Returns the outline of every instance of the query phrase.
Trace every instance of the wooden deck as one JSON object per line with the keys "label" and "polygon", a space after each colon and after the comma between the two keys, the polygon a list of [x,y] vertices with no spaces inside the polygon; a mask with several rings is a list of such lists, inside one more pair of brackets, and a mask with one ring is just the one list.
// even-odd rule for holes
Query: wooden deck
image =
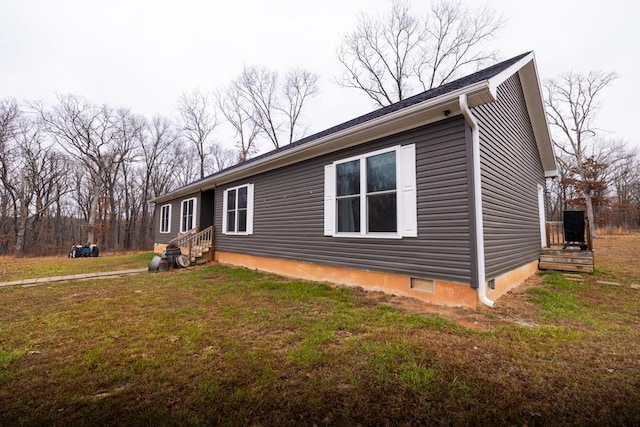
{"label": "wooden deck", "polygon": [[539,269],[544,270],[550,270],[580,272],[586,272],[591,273],[594,269],[594,254],[591,237],[588,225],[585,228],[585,235],[586,239],[583,246],[587,250],[581,250],[579,245],[568,245],[564,240],[563,221],[550,221],[546,223],[546,235],[547,247],[542,249],[539,264]]}
{"label": "wooden deck", "polygon": [[570,271],[575,272],[586,272],[591,273],[594,269],[594,252],[591,250],[567,249],[557,248],[543,248],[540,258],[539,265],[539,269],[544,270]]}

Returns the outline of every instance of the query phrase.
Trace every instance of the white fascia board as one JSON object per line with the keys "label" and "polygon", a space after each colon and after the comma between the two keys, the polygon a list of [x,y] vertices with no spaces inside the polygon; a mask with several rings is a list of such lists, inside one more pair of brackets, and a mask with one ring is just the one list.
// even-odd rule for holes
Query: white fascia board
{"label": "white fascia board", "polygon": [[557,162],[552,140],[549,129],[542,90],[534,57],[528,64],[519,71],[519,74],[527,108],[532,126],[533,133],[537,143],[542,165],[546,175],[551,176],[557,176]]}
{"label": "white fascia board", "polygon": [[526,65],[530,62],[534,60],[533,52],[531,52],[525,56],[498,74],[489,79],[489,89],[495,100],[497,99],[497,90],[498,86],[508,79],[514,74],[518,72]]}
{"label": "white fascia board", "polygon": [[[458,99],[461,94],[466,94],[471,101],[469,106],[476,106],[494,100],[489,91],[489,82],[485,80],[398,110],[339,131],[293,148],[287,149],[256,161],[250,162],[217,174],[158,197],[149,201],[153,203],[158,203],[173,199],[195,192],[211,189],[223,184],[302,161],[335,151],[364,143],[390,135],[398,133],[461,114],[458,103]],[[448,116],[444,115],[444,110],[449,110]]]}

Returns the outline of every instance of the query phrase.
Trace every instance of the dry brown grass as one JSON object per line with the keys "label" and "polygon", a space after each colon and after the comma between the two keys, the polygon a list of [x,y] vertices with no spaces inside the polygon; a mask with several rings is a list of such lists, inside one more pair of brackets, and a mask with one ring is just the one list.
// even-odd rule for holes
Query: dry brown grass
{"label": "dry brown grass", "polygon": [[[407,299],[300,281],[219,266],[115,279],[0,290],[0,425],[399,425],[640,425],[640,291],[628,286],[640,276],[640,266],[627,260],[640,259],[640,235],[597,239],[596,274],[575,283],[558,274],[536,276],[498,302],[496,310],[473,311],[432,307]],[[626,286],[598,285],[595,280],[623,281]]]}
{"label": "dry brown grass", "polygon": [[18,258],[9,256],[0,256],[0,282],[5,282],[23,279],[68,275],[115,270],[121,270],[146,267],[153,256],[150,252],[138,253],[114,253],[104,252],[95,258],[89,257],[72,259],[67,256],[27,257]]}

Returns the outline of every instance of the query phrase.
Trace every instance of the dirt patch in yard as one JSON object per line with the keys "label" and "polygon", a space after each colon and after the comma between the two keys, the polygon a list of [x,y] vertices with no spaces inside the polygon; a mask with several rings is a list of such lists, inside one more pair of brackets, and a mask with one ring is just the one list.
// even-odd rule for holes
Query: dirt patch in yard
{"label": "dirt patch in yard", "polygon": [[[438,315],[455,322],[461,326],[479,330],[487,330],[506,324],[520,324],[526,326],[536,325],[540,320],[541,307],[532,301],[531,289],[543,286],[544,274],[541,272],[530,277],[518,287],[510,291],[497,300],[493,309],[480,305],[477,310],[439,306],[425,303],[411,298],[389,296],[384,294],[363,292],[378,303],[391,305],[416,314]],[[604,281],[619,283],[621,287],[627,288],[634,284],[640,284],[640,233],[619,235],[606,235],[594,239],[595,255],[595,274],[563,273],[568,279],[583,282],[589,286],[602,287],[608,285],[597,283]],[[586,301],[597,303],[607,302],[614,305],[621,298],[627,297],[604,292],[587,292],[582,296]],[[640,288],[636,291],[640,300]]]}
{"label": "dirt patch in yard", "polygon": [[452,321],[464,327],[476,330],[489,330],[501,325],[517,323],[524,325],[530,325],[535,324],[540,307],[530,301],[529,289],[540,285],[543,279],[541,275],[537,274],[527,279],[522,285],[506,294],[498,300],[493,308],[481,306],[476,310],[458,307],[451,307],[429,304],[413,298],[392,296],[386,294],[363,291],[361,297],[372,300],[377,304],[387,305],[420,315],[436,315]]}

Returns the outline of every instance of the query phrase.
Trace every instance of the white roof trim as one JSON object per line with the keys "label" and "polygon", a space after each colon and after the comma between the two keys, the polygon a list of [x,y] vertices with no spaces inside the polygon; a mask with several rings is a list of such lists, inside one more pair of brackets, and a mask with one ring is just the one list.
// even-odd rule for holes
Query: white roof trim
{"label": "white roof trim", "polygon": [[489,87],[491,92],[497,100],[497,90],[498,86],[508,79],[522,68],[531,61],[533,61],[534,57],[533,52],[531,52],[525,56],[501,72],[493,77],[489,79]]}

